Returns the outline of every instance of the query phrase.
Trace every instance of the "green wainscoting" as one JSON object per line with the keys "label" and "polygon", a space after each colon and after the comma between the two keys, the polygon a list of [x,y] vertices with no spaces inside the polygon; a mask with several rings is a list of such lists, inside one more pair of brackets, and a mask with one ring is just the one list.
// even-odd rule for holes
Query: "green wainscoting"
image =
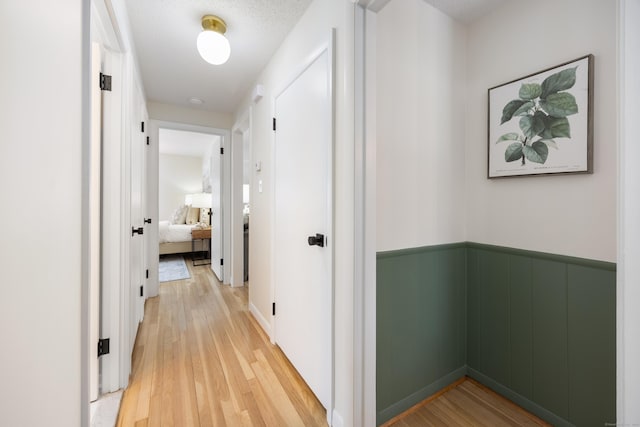
{"label": "green wainscoting", "polygon": [[615,422],[615,264],[536,252],[472,243],[461,243],[381,253],[377,256],[377,392],[378,424],[382,423],[463,375],[469,375],[555,425],[598,426]]}
{"label": "green wainscoting", "polygon": [[465,375],[466,339],[466,294],[466,244],[457,244],[390,252],[377,255],[377,422],[381,424]]}

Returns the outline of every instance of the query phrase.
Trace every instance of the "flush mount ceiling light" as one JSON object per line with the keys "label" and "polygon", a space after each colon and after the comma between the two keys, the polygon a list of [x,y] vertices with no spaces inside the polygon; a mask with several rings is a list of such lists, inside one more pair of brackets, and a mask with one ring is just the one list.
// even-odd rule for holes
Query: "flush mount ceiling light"
{"label": "flush mount ceiling light", "polygon": [[219,17],[212,15],[206,15],[202,17],[202,23],[203,31],[198,35],[197,42],[197,49],[203,59],[207,62],[214,65],[220,65],[225,63],[228,59],[230,55],[230,43],[224,35],[226,31],[226,23]]}

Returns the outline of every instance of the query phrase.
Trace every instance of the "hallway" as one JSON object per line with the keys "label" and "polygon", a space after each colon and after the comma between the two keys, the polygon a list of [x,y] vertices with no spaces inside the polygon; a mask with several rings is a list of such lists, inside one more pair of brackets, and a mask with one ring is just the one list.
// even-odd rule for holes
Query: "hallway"
{"label": "hallway", "polygon": [[248,288],[232,288],[220,285],[209,268],[204,266],[194,267],[187,261],[191,279],[161,283],[159,296],[146,300],[144,321],[140,326],[134,350],[130,383],[123,397],[117,427],[142,426],[326,426],[326,412],[278,347],[271,345],[268,338],[247,309]]}

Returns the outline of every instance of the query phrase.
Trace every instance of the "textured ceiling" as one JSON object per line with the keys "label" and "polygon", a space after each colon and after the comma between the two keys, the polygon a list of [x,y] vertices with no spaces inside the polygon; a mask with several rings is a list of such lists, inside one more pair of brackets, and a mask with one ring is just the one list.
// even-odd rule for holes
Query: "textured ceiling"
{"label": "textured ceiling", "polygon": [[[234,113],[242,97],[248,93],[259,74],[285,37],[302,15],[312,0],[126,0],[132,35],[148,100],[220,112]],[[230,42],[232,51],[228,63],[218,66],[210,65],[200,58],[196,48],[196,39],[201,30],[201,17],[206,14],[218,15],[227,22],[227,36]],[[463,23],[469,23],[509,0],[423,0]],[[190,104],[188,100],[193,97],[203,100],[205,104],[198,106]],[[390,0],[379,2],[384,5]]]}
{"label": "textured ceiling", "polygon": [[[221,112],[234,112],[243,96],[248,92],[260,72],[288,33],[306,10],[312,0],[126,0],[127,8],[135,47],[148,100]],[[196,39],[201,30],[201,17],[206,14],[219,15],[227,24],[227,36],[231,45],[231,57],[227,63],[219,66],[210,65],[200,58],[196,48]],[[204,105],[196,107],[187,102],[192,96],[204,100]]]}

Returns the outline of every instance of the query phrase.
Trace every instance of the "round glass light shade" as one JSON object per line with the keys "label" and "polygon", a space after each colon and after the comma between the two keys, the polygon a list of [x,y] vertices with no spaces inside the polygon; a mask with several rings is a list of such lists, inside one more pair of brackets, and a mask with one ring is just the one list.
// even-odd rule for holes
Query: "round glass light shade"
{"label": "round glass light shade", "polygon": [[230,46],[229,42],[225,36],[217,32],[210,30],[204,30],[198,35],[197,42],[197,49],[203,59],[207,62],[213,65],[219,65],[225,63],[228,59],[230,55]]}

